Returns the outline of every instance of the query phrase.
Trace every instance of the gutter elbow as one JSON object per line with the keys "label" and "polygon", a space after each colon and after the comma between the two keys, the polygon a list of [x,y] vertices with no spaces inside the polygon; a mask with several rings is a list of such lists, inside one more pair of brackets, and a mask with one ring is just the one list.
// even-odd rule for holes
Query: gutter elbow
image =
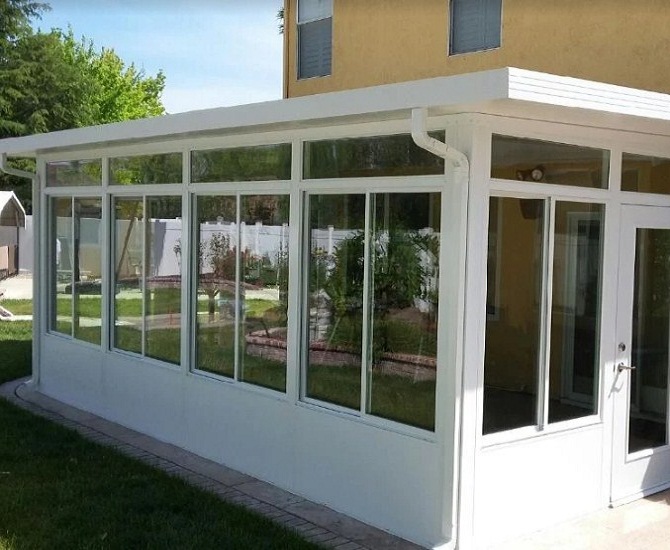
{"label": "gutter elbow", "polygon": [[416,145],[452,163],[454,168],[465,173],[469,173],[469,162],[465,154],[446,144],[430,136],[427,131],[427,112],[426,108],[413,108],[411,115],[411,135]]}
{"label": "gutter elbow", "polygon": [[0,172],[13,176],[21,178],[28,179],[35,181],[37,177],[36,173],[10,168],[7,164],[7,154],[3,152],[0,155]]}

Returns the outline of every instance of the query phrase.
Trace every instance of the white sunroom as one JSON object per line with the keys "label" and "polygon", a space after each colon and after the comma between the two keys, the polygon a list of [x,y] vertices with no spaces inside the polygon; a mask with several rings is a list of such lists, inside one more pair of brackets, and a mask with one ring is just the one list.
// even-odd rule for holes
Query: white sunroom
{"label": "white sunroom", "polygon": [[668,374],[670,333],[670,96],[512,68],[237,107],[216,109],[0,141],[3,171],[12,157],[35,157],[34,191],[35,250],[34,388],[42,393],[207,457],[428,547],[473,548],[500,541],[610,505],[617,505],[670,486]]}

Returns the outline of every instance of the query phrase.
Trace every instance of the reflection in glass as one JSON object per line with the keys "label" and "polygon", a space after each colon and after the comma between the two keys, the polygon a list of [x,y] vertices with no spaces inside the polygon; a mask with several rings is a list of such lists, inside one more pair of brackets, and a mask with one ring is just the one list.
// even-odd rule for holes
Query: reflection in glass
{"label": "reflection in glass", "polygon": [[597,413],[597,384],[599,368],[599,338],[600,288],[602,265],[603,206],[588,203],[556,202],[554,249],[550,374],[549,387],[550,395],[548,415],[549,422],[556,422]]}
{"label": "reflection in glass", "polygon": [[658,229],[637,229],[636,240],[633,321],[633,343],[631,353],[631,361],[636,370],[630,371],[630,401],[629,452],[667,445],[668,378],[670,339],[670,230]]}
{"label": "reflection in glass", "polygon": [[143,306],[144,242],[144,215],[142,198],[116,198],[114,204],[114,218],[113,227],[114,239],[113,262],[115,291],[114,304],[114,325],[113,348],[139,353],[143,352],[142,338],[143,330]]}
{"label": "reflection in glass", "polygon": [[183,178],[182,169],[182,153],[169,153],[163,154],[111,158],[109,162],[110,184],[115,185],[148,184],[181,183]]}
{"label": "reflection in glass", "polygon": [[494,135],[492,143],[491,178],[526,181],[533,183],[544,183],[593,188],[607,188],[609,175],[609,151],[593,148],[508,136]]}
{"label": "reflection in glass", "polygon": [[179,247],[182,233],[181,210],[181,197],[147,197],[146,202],[146,270],[144,312],[145,344],[144,355],[176,364],[180,364],[181,320],[181,284]]}
{"label": "reflection in glass", "polygon": [[98,185],[102,185],[102,163],[101,159],[91,159],[87,160],[82,160],[60,161],[48,162],[46,168],[46,184],[50,187],[79,186]]}
{"label": "reflection in glass", "polygon": [[356,410],[360,409],[361,387],[363,310],[365,224],[365,194],[346,195],[310,195],[309,200],[309,229],[310,247],[308,281],[308,314],[307,327],[308,351],[306,375],[306,396],[333,403]]}
{"label": "reflection in glass", "polygon": [[237,202],[234,196],[198,197],[197,208],[198,238],[197,243],[198,259],[196,330],[196,369],[233,378],[235,371],[235,326],[237,313],[236,278],[238,230],[237,223]]}
{"label": "reflection in glass", "polygon": [[540,344],[542,273],[544,247],[543,230],[545,211],[544,200],[492,197],[489,213],[498,217],[489,221],[489,248],[499,252],[489,256],[489,261],[495,257],[497,276],[492,281],[489,274],[488,285],[497,285],[486,293],[497,307],[495,314],[487,315],[484,386],[483,434],[487,434],[536,424],[539,348]]}
{"label": "reflection in glass", "polygon": [[[417,146],[409,134],[394,135],[304,142],[304,178],[309,179],[417,175],[444,174],[444,160]],[[443,141],[445,132],[431,132],[431,135]]]}
{"label": "reflection in glass", "polygon": [[624,153],[622,160],[622,172],[621,189],[625,191],[645,193],[670,194],[670,159],[664,158],[643,156]]}
{"label": "reflection in glass", "polygon": [[286,339],[288,304],[289,212],[289,196],[258,195],[241,197],[240,208],[240,258],[239,291],[240,315],[239,325],[240,347],[240,380],[282,391],[286,390]]}
{"label": "reflection in glass", "polygon": [[374,229],[371,246],[371,262],[372,286],[370,299],[372,322],[370,351],[371,357],[369,372],[369,413],[433,431],[434,427],[439,269],[440,194],[434,193],[396,194],[384,193],[373,195]]}
{"label": "reflection in glass", "polygon": [[73,282],[71,286],[74,303],[74,337],[95,344],[101,344],[101,327],[102,313],[101,309],[102,289],[101,259],[102,255],[101,229],[102,215],[102,201],[98,198],[74,198],[74,241]]}
{"label": "reflection in glass", "polygon": [[72,289],[74,253],[72,199],[68,197],[51,199],[51,255],[52,270],[50,316],[50,330],[68,335],[72,334]]}
{"label": "reflection in glass", "polygon": [[240,181],[263,181],[286,180],[291,179],[291,143],[279,144],[222,149],[199,151],[193,151],[191,155],[191,180],[195,183]]}

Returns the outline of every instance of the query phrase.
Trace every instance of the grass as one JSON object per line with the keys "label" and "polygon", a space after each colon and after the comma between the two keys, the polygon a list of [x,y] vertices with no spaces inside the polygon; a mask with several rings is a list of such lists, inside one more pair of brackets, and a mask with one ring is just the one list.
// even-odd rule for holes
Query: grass
{"label": "grass", "polygon": [[[213,495],[191,487],[181,480],[84,439],[77,434],[0,400],[0,550],[23,550],[49,548],[88,549],[120,548],[241,549],[314,549],[319,548],[264,518],[221,501]],[[30,374],[31,324],[26,322],[0,323],[0,383]]]}

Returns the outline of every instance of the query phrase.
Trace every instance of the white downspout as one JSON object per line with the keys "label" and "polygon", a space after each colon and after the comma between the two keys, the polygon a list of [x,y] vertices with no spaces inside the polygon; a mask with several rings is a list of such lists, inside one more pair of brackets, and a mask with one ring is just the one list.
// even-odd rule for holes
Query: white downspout
{"label": "white downspout", "polygon": [[40,223],[38,223],[39,216],[40,192],[37,173],[20,170],[12,168],[7,165],[7,153],[0,153],[0,171],[8,175],[25,179],[30,179],[32,183],[33,205],[33,275],[32,279],[33,287],[33,331],[32,354],[32,374],[31,379],[26,383],[30,386],[35,387],[39,386],[40,376],[40,368],[41,364],[40,359],[40,335],[41,317],[37,314],[41,309],[41,299],[39,287],[39,281],[38,270],[40,263]]}
{"label": "white downspout", "polygon": [[[411,114],[411,135],[416,145],[442,158],[451,165],[454,185],[467,187],[469,183],[469,160],[464,153],[430,136],[427,129],[427,108],[413,108]],[[440,546],[440,550],[451,550],[459,544],[460,534],[460,526],[458,521],[459,513],[461,485],[460,476],[462,425],[461,427],[462,411],[457,408],[455,412],[454,441],[454,459],[452,475],[453,483],[451,499],[452,507],[452,539],[444,545]],[[462,371],[457,374],[456,386],[461,394],[456,396],[457,407],[462,407],[463,379]]]}

